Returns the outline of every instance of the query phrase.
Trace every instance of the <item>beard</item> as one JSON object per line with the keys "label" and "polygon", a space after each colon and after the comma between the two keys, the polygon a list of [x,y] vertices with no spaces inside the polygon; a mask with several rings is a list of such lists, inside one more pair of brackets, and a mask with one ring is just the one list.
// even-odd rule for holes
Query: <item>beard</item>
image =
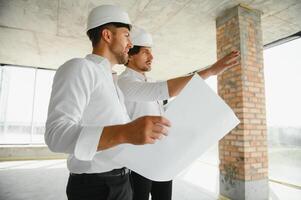
{"label": "beard", "polygon": [[141,68],[141,71],[146,72],[147,72],[151,71],[151,67],[149,66],[150,67],[145,67]]}
{"label": "beard", "polygon": [[110,49],[114,56],[117,63],[118,64],[126,64],[128,61],[128,54],[124,52],[124,48],[122,48],[122,46],[118,44],[117,40],[114,40],[113,44],[110,47]]}
{"label": "beard", "polygon": [[131,63],[131,65],[135,67],[135,68],[141,72],[147,72],[151,71],[151,64],[148,63],[151,61],[148,61],[144,62],[146,61],[141,61],[133,59]]}
{"label": "beard", "polygon": [[119,53],[115,53],[117,54],[114,54],[118,64],[126,64],[128,61],[128,54]]}
{"label": "beard", "polygon": [[152,62],[148,60],[145,64],[144,71],[146,72],[151,71],[151,66],[150,62]]}

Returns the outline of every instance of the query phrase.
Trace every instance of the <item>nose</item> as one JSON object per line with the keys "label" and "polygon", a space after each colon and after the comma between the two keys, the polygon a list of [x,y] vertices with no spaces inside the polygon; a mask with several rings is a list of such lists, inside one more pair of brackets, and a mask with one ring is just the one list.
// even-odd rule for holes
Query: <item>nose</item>
{"label": "nose", "polygon": [[153,60],[153,56],[151,52],[149,55],[149,56],[151,60]]}
{"label": "nose", "polygon": [[128,44],[129,48],[133,48],[133,45],[130,38],[128,40]]}

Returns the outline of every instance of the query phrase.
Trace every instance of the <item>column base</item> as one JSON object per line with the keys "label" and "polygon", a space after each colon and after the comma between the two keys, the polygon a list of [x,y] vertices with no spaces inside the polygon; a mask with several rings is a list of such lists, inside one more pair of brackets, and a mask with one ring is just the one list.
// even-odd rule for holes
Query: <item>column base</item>
{"label": "column base", "polygon": [[269,190],[268,179],[264,179],[251,181],[233,180],[229,181],[225,181],[224,175],[220,174],[220,195],[226,198],[228,198],[232,200],[268,200],[269,198]]}

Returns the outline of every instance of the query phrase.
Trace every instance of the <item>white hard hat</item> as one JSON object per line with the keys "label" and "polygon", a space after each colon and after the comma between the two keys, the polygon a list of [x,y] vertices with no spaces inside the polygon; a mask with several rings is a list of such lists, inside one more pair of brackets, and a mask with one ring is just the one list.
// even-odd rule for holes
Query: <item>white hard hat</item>
{"label": "white hard hat", "polygon": [[122,23],[126,24],[131,25],[131,23],[127,12],[126,12],[119,7],[114,5],[102,5],[93,9],[90,13],[88,17],[87,26],[87,31],[96,27],[109,23],[113,22]]}
{"label": "white hard hat", "polygon": [[130,35],[133,46],[137,46],[152,47],[153,43],[152,37],[150,33],[147,32],[143,29],[136,26],[134,26],[131,31],[131,35]]}

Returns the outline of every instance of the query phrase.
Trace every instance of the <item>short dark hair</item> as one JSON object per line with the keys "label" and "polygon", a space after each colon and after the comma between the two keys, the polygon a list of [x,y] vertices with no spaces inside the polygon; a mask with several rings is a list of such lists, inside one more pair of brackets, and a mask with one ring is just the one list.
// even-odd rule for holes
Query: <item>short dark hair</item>
{"label": "short dark hair", "polygon": [[[129,50],[128,55],[131,56],[135,55],[139,53],[142,46],[134,46],[130,49]],[[129,59],[125,65],[128,66],[129,61]]]}
{"label": "short dark hair", "polygon": [[87,31],[87,34],[89,38],[92,43],[92,46],[95,47],[101,39],[101,34],[103,30],[109,28],[111,26],[116,27],[114,28],[119,28],[123,27],[128,29],[129,31],[131,28],[132,27],[128,24],[114,22],[110,22],[110,23],[105,24],[94,28]]}
{"label": "short dark hair", "polygon": [[130,49],[129,50],[128,55],[131,56],[139,53],[141,48],[141,46],[134,46]]}

